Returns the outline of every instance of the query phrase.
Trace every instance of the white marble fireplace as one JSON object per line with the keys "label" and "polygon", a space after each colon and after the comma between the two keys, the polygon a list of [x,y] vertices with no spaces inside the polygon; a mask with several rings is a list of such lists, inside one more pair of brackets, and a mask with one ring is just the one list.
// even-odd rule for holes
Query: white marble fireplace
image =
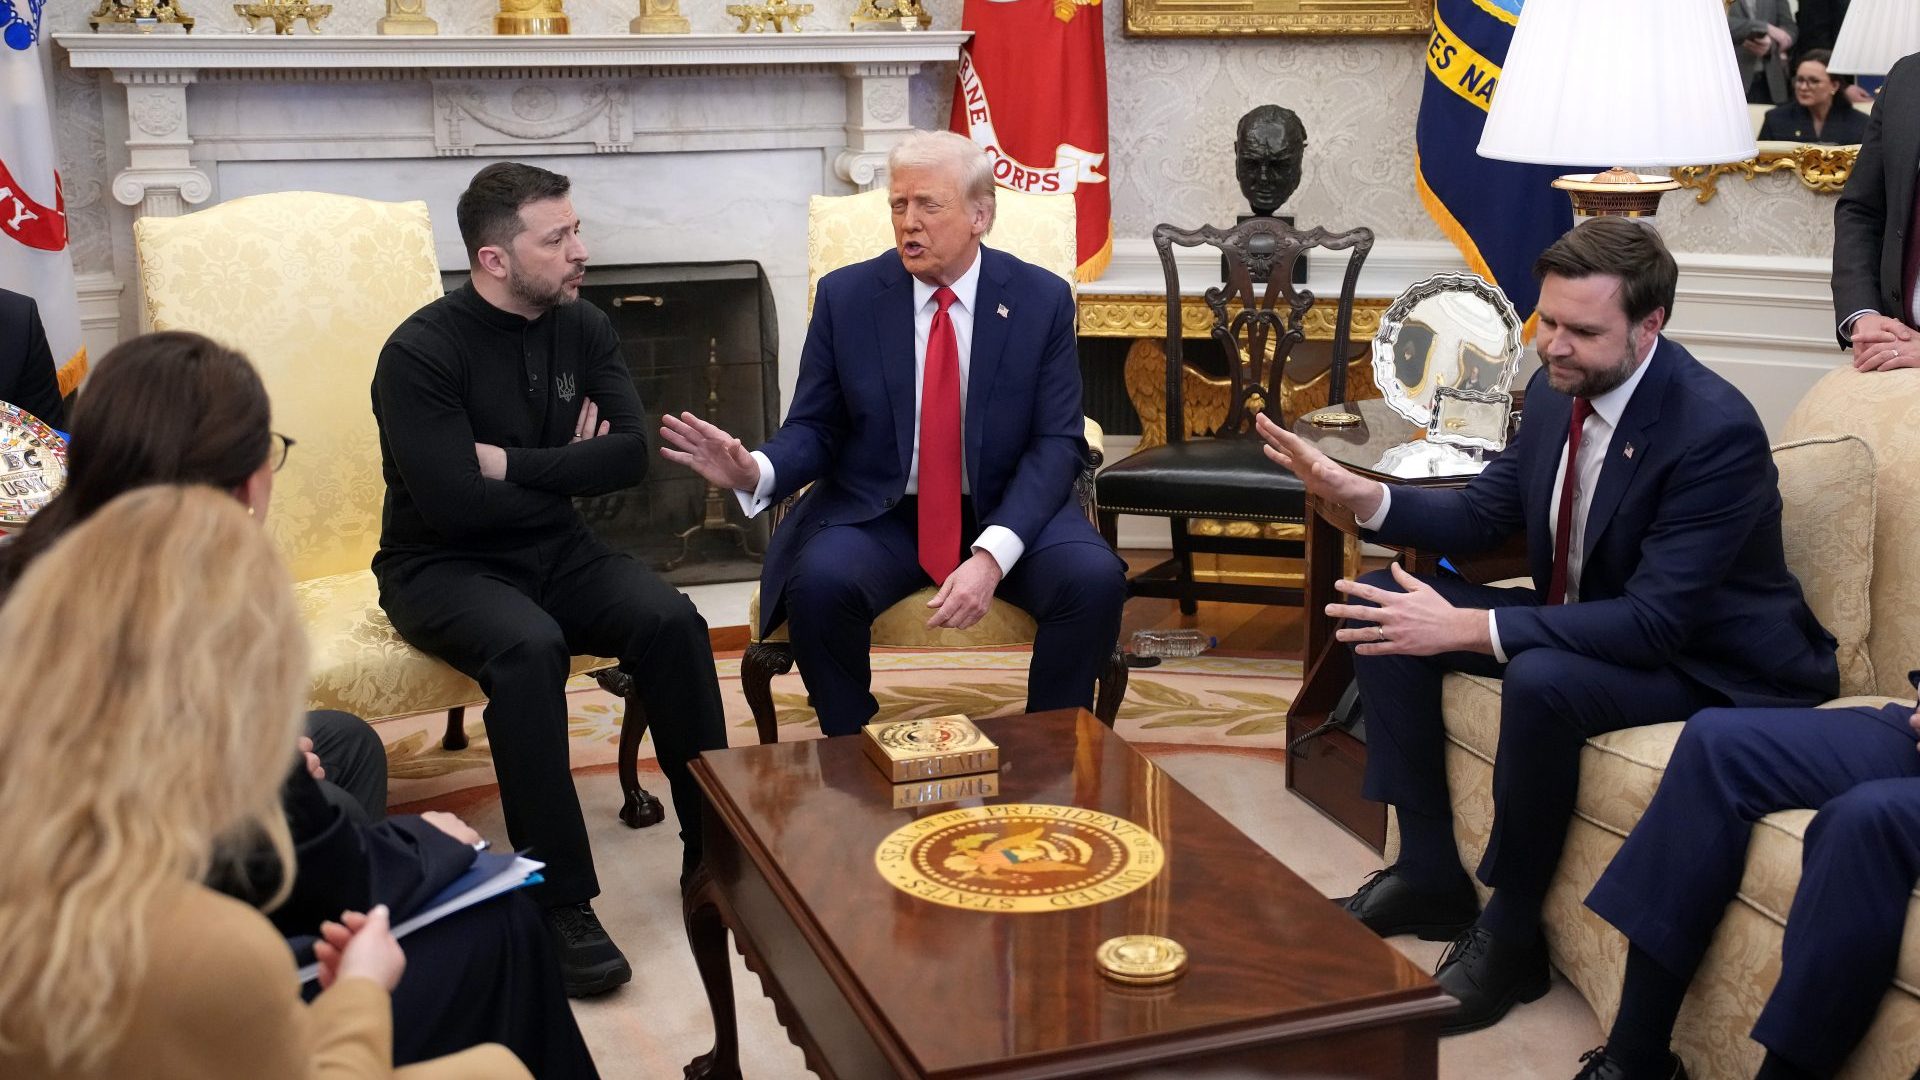
{"label": "white marble fireplace", "polygon": [[847,193],[884,181],[884,154],[909,129],[909,78],[928,63],[955,60],[965,32],[522,38],[58,34],[74,69],[108,72],[125,99],[107,102],[109,132],[123,122],[126,154],[111,191],[135,216],[180,214],[205,204],[267,191],[320,190],[386,200],[423,199],[431,208],[442,269],[465,268],[453,207],[469,176],[488,160],[523,158],[569,175],[595,265],[752,260],[766,268],[780,328],[782,400],[790,397],[804,327],[806,206],[810,195]]}

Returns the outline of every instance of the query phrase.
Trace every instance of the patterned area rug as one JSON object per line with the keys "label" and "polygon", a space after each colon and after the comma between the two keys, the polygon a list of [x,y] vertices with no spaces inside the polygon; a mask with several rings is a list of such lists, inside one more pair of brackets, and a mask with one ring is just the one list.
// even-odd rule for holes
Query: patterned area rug
{"label": "patterned area rug", "polygon": [[[1132,743],[1284,749],[1285,713],[1300,685],[1301,669],[1297,660],[1207,656],[1163,661],[1159,666],[1133,670],[1115,729]],[[1030,649],[962,651],[880,650],[873,657],[874,689],[882,720],[960,713],[977,718],[1019,713],[1025,704]],[[495,783],[480,710],[468,709],[465,719],[470,745],[453,753],[441,748],[446,714],[425,714],[382,722],[377,727],[388,749],[391,803],[402,804]],[[569,745],[575,770],[616,761],[623,704],[583,676],[569,684]],[[797,672],[774,680],[774,697],[783,739],[819,737],[819,728]],[[717,662],[731,745],[750,745],[758,739],[740,686],[738,655],[723,655]],[[652,757],[651,738],[641,746],[641,757]]]}

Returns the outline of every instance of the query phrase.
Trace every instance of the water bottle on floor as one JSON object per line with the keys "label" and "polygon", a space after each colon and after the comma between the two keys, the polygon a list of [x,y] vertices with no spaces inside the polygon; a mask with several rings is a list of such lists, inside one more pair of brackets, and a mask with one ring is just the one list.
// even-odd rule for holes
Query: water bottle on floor
{"label": "water bottle on floor", "polygon": [[1137,656],[1159,658],[1185,658],[1197,656],[1218,644],[1217,638],[1204,635],[1198,629],[1184,628],[1138,630],[1131,636],[1131,652]]}

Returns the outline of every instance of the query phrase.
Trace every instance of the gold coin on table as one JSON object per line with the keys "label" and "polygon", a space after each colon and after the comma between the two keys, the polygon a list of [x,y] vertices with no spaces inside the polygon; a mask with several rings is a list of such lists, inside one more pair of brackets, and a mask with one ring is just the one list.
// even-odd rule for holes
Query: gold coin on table
{"label": "gold coin on table", "polygon": [[1340,411],[1312,413],[1307,418],[1313,425],[1323,427],[1346,427],[1355,426],[1361,423],[1362,417],[1355,413]]}
{"label": "gold coin on table", "polygon": [[1118,981],[1135,985],[1161,983],[1176,978],[1186,967],[1187,953],[1184,947],[1170,938],[1145,934],[1115,937],[1101,944],[1095,954],[1104,975]]}

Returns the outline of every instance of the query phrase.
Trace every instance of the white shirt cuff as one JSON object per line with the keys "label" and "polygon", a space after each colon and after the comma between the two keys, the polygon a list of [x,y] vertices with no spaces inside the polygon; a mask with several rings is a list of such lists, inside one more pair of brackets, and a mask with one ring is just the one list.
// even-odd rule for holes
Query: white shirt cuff
{"label": "white shirt cuff", "polygon": [[1502,647],[1497,622],[1497,609],[1488,609],[1488,619],[1489,635],[1492,653],[1497,662],[1504,664],[1509,663],[1508,658]]}
{"label": "white shirt cuff", "polygon": [[734,491],[744,514],[749,518],[753,518],[767,509],[772,503],[772,494],[775,484],[775,469],[769,458],[757,449],[749,454],[758,463],[760,470],[760,479],[752,493],[739,488]]}
{"label": "white shirt cuff", "polygon": [[1852,328],[1857,319],[1866,314],[1876,313],[1876,309],[1862,309],[1848,315],[1839,325],[1838,329],[1841,336],[1851,344],[1852,340]]}
{"label": "white shirt cuff", "polygon": [[985,550],[996,562],[1004,578],[1024,553],[1024,542],[1010,529],[1004,526],[990,525],[983,530],[972,546],[972,550],[978,551]]}
{"label": "white shirt cuff", "polygon": [[1381,492],[1381,501],[1375,512],[1366,519],[1355,522],[1362,529],[1370,531],[1377,529],[1386,519],[1390,510],[1391,498],[1391,490],[1386,484],[1379,484]]}

